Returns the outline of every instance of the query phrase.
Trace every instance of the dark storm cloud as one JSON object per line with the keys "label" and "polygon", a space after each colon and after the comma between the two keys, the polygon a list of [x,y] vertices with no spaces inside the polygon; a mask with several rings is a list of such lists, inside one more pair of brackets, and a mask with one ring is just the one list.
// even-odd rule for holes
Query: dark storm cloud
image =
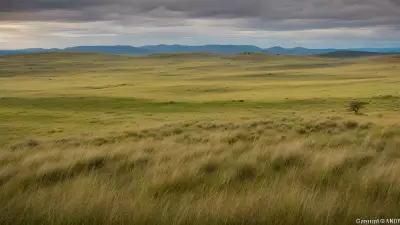
{"label": "dark storm cloud", "polygon": [[147,20],[157,27],[157,23],[173,25],[177,20],[168,23],[167,19],[179,18],[183,19],[198,18],[208,18],[249,19],[248,27],[263,29],[269,28],[277,30],[344,27],[386,25],[395,25],[400,24],[400,0],[0,0],[0,21],[50,21],[54,20],[63,21],[82,21],[86,22],[97,21],[120,21],[124,23],[139,24],[144,22],[135,20],[133,16],[139,16],[157,19],[155,20]]}

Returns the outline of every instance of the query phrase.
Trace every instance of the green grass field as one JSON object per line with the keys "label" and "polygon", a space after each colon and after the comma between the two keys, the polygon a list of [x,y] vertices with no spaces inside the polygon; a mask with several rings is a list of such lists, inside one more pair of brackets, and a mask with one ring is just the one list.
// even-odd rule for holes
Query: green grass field
{"label": "green grass field", "polygon": [[[204,53],[164,54],[140,57],[83,53],[42,53],[0,57],[0,158],[0,224],[273,224],[355,224],[356,218],[397,218],[400,205],[400,179],[397,174],[400,168],[400,57],[396,55],[351,59],[323,58],[312,56],[284,56],[257,54],[246,54],[224,56]],[[346,106],[353,101],[361,101],[370,103],[357,115],[348,111]]]}

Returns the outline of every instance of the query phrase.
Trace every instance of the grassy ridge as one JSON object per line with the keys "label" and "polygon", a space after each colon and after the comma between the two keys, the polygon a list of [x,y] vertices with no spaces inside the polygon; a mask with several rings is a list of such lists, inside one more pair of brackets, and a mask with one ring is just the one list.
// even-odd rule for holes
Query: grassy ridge
{"label": "grassy ridge", "polygon": [[[399,167],[400,132],[399,57],[388,56],[353,59],[331,59],[314,57],[276,56],[258,54],[225,56],[198,53],[182,54],[166,54],[138,57],[81,53],[41,53],[4,57],[0,57],[0,146],[0,220],[0,224],[354,224],[357,218],[396,218],[399,206],[400,184],[397,174]],[[370,103],[361,115],[354,115],[345,108],[354,99]]]}

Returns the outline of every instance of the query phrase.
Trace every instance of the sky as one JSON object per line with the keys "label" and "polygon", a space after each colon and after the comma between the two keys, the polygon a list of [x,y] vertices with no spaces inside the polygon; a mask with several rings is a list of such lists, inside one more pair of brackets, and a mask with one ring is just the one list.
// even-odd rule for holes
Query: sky
{"label": "sky", "polygon": [[256,45],[264,48],[275,46],[292,47],[327,48],[400,47],[400,0],[0,0],[0,49],[43,48],[61,48],[82,45],[131,45],[135,46],[165,44],[199,45],[210,44],[233,44]]}

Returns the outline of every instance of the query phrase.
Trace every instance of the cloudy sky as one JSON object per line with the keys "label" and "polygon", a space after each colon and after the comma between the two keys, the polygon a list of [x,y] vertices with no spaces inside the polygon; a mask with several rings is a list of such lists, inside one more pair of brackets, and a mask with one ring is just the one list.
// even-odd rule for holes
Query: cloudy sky
{"label": "cloudy sky", "polygon": [[192,45],[215,44],[250,44],[265,47],[277,46],[292,47],[301,46],[315,48],[391,47],[400,46],[400,0],[0,0],[0,49],[4,49],[65,47],[79,45],[132,45],[137,46],[153,44],[183,44]]}

